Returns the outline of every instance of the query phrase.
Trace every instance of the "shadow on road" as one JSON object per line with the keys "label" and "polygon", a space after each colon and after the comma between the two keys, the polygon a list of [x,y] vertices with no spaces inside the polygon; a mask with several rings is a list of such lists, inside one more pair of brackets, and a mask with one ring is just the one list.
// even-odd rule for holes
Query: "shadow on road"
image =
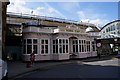
{"label": "shadow on road", "polygon": [[99,61],[110,60],[114,57],[106,57],[104,56],[100,58],[100,59],[96,57],[97,58],[89,58],[81,60],[81,61],[86,62],[90,62]]}
{"label": "shadow on road", "polygon": [[83,80],[118,80],[120,72],[119,74],[119,71],[120,67],[116,66],[106,66],[96,65],[80,64],[70,64],[66,65],[62,65],[50,68],[50,69],[42,71],[39,71],[29,74],[30,75],[26,75],[18,79],[14,79],[17,80],[40,80],[53,79],[51,80],[57,79],[55,80],[61,79],[65,80],[69,79],[76,80],[76,79]]}

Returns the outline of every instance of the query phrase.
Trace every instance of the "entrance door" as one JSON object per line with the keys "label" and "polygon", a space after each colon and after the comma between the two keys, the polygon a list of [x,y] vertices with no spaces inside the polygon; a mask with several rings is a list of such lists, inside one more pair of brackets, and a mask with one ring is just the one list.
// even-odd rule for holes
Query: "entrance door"
{"label": "entrance door", "polygon": [[75,37],[70,37],[69,40],[69,49],[70,51],[69,52],[73,54],[74,53],[78,53],[78,39]]}
{"label": "entrance door", "polygon": [[75,53],[78,53],[78,39],[75,37],[70,37],[69,40],[69,48],[70,52],[69,50],[70,54],[70,58],[72,59],[76,58],[77,54]]}

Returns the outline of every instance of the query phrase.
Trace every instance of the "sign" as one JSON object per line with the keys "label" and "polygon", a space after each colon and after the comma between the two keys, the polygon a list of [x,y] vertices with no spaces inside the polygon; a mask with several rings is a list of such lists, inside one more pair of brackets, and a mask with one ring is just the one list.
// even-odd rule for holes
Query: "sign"
{"label": "sign", "polygon": [[117,41],[117,39],[114,39],[114,41]]}
{"label": "sign", "polygon": [[101,43],[97,43],[97,47],[101,47]]}
{"label": "sign", "polygon": [[82,33],[86,33],[82,30],[78,29],[72,30],[74,29],[60,29],[61,32],[69,32]]}

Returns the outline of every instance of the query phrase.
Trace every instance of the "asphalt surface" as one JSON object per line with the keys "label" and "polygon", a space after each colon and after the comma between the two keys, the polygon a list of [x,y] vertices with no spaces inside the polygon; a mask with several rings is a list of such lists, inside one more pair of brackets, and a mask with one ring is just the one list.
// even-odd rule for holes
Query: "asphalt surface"
{"label": "asphalt surface", "polygon": [[[81,80],[86,80],[85,78],[93,78],[92,80],[96,78],[118,78],[120,74],[119,71],[120,66],[119,65],[119,60],[116,58],[113,59],[100,61],[88,62],[84,62],[83,60],[82,64],[79,60],[77,61],[76,62],[76,63],[64,65],[61,65],[53,67],[52,68],[41,71],[37,71],[23,76],[15,80],[31,80],[36,79],[34,80],[39,79],[44,79],[53,78],[51,79],[60,78],[84,78],[84,79]],[[112,80],[114,79],[110,79]]]}

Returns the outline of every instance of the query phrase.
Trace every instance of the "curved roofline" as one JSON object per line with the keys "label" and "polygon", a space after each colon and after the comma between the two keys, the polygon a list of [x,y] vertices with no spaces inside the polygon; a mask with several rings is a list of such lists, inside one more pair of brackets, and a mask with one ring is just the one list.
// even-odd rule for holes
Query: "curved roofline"
{"label": "curved roofline", "polygon": [[104,26],[102,27],[100,31],[104,29],[107,25],[112,24],[112,23],[120,21],[120,20],[115,20],[113,21],[108,23]]}

